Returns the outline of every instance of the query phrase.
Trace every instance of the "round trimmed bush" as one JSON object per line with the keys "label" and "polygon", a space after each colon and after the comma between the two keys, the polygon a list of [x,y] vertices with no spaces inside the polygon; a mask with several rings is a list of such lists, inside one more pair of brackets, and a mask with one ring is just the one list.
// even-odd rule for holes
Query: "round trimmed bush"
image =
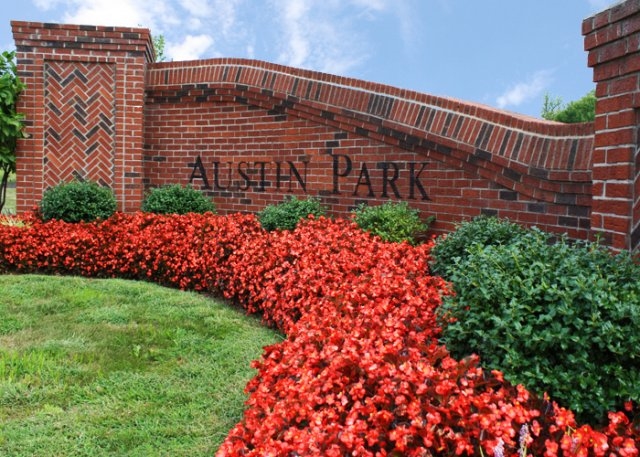
{"label": "round trimmed bush", "polygon": [[145,198],[142,205],[142,211],[159,214],[179,214],[196,213],[203,214],[207,212],[215,213],[216,209],[215,204],[199,191],[188,185],[184,187],[178,184],[175,184],[152,189]]}
{"label": "round trimmed bush", "polygon": [[73,223],[107,219],[115,213],[117,206],[115,195],[110,188],[101,186],[94,182],[88,181],[75,181],[67,183],[61,183],[45,191],[41,200],[39,210],[44,221],[55,219]]}
{"label": "round trimmed bush", "polygon": [[458,267],[456,262],[463,261],[467,256],[470,248],[477,245],[482,246],[510,244],[527,233],[527,229],[515,223],[492,216],[479,216],[470,221],[459,224],[454,232],[439,237],[430,253],[432,260],[430,267],[432,272],[448,279]]}
{"label": "round trimmed bush", "polygon": [[319,199],[312,197],[305,199],[299,199],[294,196],[290,196],[281,203],[274,205],[269,205],[257,214],[263,228],[268,231],[272,231],[277,229],[284,230],[293,230],[301,219],[307,218],[311,215],[317,217],[325,215],[326,211],[321,204]]}
{"label": "round trimmed bush", "polygon": [[439,310],[439,318],[443,328],[442,341],[455,357],[461,358],[474,353],[479,354],[485,368],[502,370],[506,379],[539,394],[546,392],[559,403],[573,410],[580,421],[594,424],[606,420],[606,412],[621,409],[627,400],[640,401],[640,283],[640,268],[627,253],[614,256],[606,249],[591,243],[570,244],[564,238],[552,244],[550,235],[538,230],[531,230],[508,243],[484,246],[480,243],[469,245],[463,258],[457,258],[449,274],[456,294],[446,298]]}
{"label": "round trimmed bush", "polygon": [[417,236],[425,232],[428,228],[428,222],[424,222],[420,219],[418,210],[409,207],[407,202],[393,202],[389,201],[381,205],[373,206],[362,204],[352,211],[354,220],[360,228],[366,231],[378,236],[383,240],[389,242],[401,242],[405,241],[413,245],[417,244]]}

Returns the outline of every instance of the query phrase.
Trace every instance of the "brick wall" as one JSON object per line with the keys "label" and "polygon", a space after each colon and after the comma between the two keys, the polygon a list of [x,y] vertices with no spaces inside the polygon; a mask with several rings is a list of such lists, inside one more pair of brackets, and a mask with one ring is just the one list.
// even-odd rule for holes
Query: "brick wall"
{"label": "brick wall", "polygon": [[592,125],[564,125],[511,115],[478,105],[412,92],[378,84],[255,61],[236,59],[216,59],[204,61],[151,64],[147,79],[145,160],[147,184],[156,185],[188,180],[211,195],[222,212],[256,211],[289,195],[311,195],[319,197],[335,215],[344,215],[359,203],[378,204],[388,200],[406,200],[425,215],[437,215],[436,230],[450,230],[455,222],[481,214],[493,214],[583,238],[588,237],[590,220],[590,165],[592,145]]}
{"label": "brick wall", "polygon": [[[20,102],[31,138],[19,144],[18,198],[20,211],[37,204],[45,188],[76,177],[96,180],[115,189],[122,211],[138,210],[144,189],[170,183],[192,184],[214,199],[220,212],[257,211],[290,195],[319,197],[334,215],[345,215],[359,203],[377,204],[390,200],[406,200],[425,216],[436,215],[436,231],[450,231],[456,222],[481,214],[493,214],[583,240],[600,231],[615,248],[637,247],[639,206],[636,155],[636,114],[637,70],[632,50],[640,2],[630,1],[584,21],[585,43],[598,85],[598,116],[595,124],[565,125],[507,113],[476,104],[409,91],[379,84],[251,60],[216,59],[155,64],[148,30],[138,29],[12,22],[21,77],[28,86]],[[624,71],[616,69],[615,59],[622,59]]]}
{"label": "brick wall", "polygon": [[142,172],[144,82],[147,62],[154,60],[149,30],[143,29],[34,23],[13,21],[11,26],[16,43],[19,75],[27,87],[19,99],[19,111],[26,115],[26,129],[31,138],[20,141],[17,153],[17,190],[18,210],[28,210],[38,203],[45,189],[60,182],[76,179],[91,179],[111,187],[117,192],[120,210],[133,211],[139,208],[143,195]]}
{"label": "brick wall", "polygon": [[638,142],[638,109],[640,102],[640,0],[630,0],[618,4],[583,21],[583,33],[585,37],[585,48],[588,52],[588,65],[593,67],[597,96],[593,169],[592,176],[593,182],[592,231],[605,235],[609,244],[626,249],[637,249],[640,242],[640,192]]}

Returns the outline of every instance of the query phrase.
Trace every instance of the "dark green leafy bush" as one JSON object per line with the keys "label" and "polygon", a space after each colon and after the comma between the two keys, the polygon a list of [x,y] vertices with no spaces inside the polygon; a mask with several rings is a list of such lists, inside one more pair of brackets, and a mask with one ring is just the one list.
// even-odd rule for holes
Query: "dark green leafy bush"
{"label": "dark green leafy bush", "polygon": [[441,236],[436,240],[436,244],[431,252],[432,261],[431,268],[432,272],[448,279],[455,268],[455,261],[465,259],[468,254],[468,249],[476,245],[483,246],[509,244],[525,234],[528,230],[517,224],[492,216],[479,216],[470,221],[460,224],[454,232]]}
{"label": "dark green leafy bush", "polygon": [[463,357],[473,353],[479,354],[485,367],[501,370],[511,383],[521,383],[529,390],[539,393],[546,392],[561,404],[574,410],[580,420],[591,423],[605,420],[607,411],[621,409],[625,400],[640,402],[640,269],[626,253],[615,256],[596,244],[569,244],[564,240],[551,244],[549,235],[537,230],[532,230],[508,243],[483,246],[480,242],[470,245],[464,258],[455,257],[454,268],[448,269],[456,294],[446,299],[438,314],[444,327],[443,341],[456,357]]}
{"label": "dark green leafy bush", "polygon": [[417,244],[416,237],[425,232],[428,228],[429,223],[421,221],[418,210],[409,207],[407,202],[389,202],[376,206],[359,205],[353,212],[354,220],[360,228],[373,234],[379,236],[382,240],[390,242],[399,242],[406,241],[413,245]]}
{"label": "dark green leafy bush", "polygon": [[310,215],[317,217],[324,215],[326,211],[317,198],[311,197],[304,200],[297,199],[295,196],[291,196],[281,203],[274,205],[269,205],[262,210],[258,215],[259,220],[263,228],[268,231],[272,231],[277,229],[286,230],[293,230],[301,219],[306,218]]}
{"label": "dark green leafy bush", "polygon": [[115,213],[117,206],[115,195],[110,188],[101,186],[94,182],[86,181],[74,181],[67,183],[62,183],[45,191],[40,204],[40,212],[44,221],[55,219],[73,223],[82,221],[87,222],[99,219],[107,219]]}
{"label": "dark green leafy bush", "polygon": [[196,213],[203,214],[207,212],[215,213],[216,209],[215,204],[199,191],[188,185],[185,188],[178,184],[175,184],[152,189],[145,198],[142,205],[141,211],[159,214],[179,214]]}

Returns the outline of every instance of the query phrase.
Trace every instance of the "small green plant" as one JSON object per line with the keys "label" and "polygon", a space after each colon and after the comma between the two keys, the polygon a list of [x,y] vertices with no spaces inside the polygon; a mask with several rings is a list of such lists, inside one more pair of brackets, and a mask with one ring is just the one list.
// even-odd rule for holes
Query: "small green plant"
{"label": "small green plant", "polygon": [[426,231],[432,218],[425,222],[420,219],[418,210],[409,207],[407,202],[393,202],[389,201],[381,205],[373,206],[369,206],[362,204],[352,211],[353,217],[358,226],[362,229],[380,237],[382,240],[390,242],[401,242],[405,241],[415,245],[417,235]]}
{"label": "small green plant", "polygon": [[301,219],[307,218],[311,215],[318,217],[323,215],[327,212],[321,204],[319,199],[312,197],[305,199],[299,199],[295,196],[291,196],[281,203],[274,205],[269,205],[257,214],[263,228],[268,231],[272,231],[277,229],[284,230],[293,230]]}
{"label": "small green plant", "polygon": [[437,274],[445,278],[449,279],[452,273],[457,270],[457,262],[463,261],[468,255],[469,249],[476,245],[482,246],[509,244],[528,232],[525,228],[515,223],[492,216],[479,216],[470,221],[459,224],[454,232],[439,237],[431,253],[432,258],[431,269],[432,273]]}
{"label": "small green plant", "polygon": [[438,313],[443,329],[442,341],[458,359],[477,352],[487,369],[499,369],[510,382],[523,384],[526,388],[539,394],[546,392],[561,404],[573,410],[580,421],[595,423],[606,419],[606,412],[621,409],[626,400],[640,401],[640,332],[640,268],[627,253],[613,256],[605,249],[595,244],[583,243],[571,245],[564,239],[551,243],[551,236],[538,230],[531,230],[507,243],[488,245],[477,243],[469,245],[463,258],[457,257],[449,275],[456,294],[446,298]]}
{"label": "small green plant", "polygon": [[16,105],[19,94],[25,87],[18,76],[15,60],[15,51],[10,52],[6,51],[0,54],[0,210],[1,212],[7,200],[7,189],[9,180],[16,170],[16,157],[15,152],[17,140],[26,137],[24,130],[24,115],[16,111]]}
{"label": "small green plant", "polygon": [[161,187],[152,189],[143,202],[141,211],[160,214],[177,214],[198,213],[203,214],[207,212],[215,213],[216,209],[215,204],[200,192],[188,185],[184,187],[178,184]]}
{"label": "small green plant", "polygon": [[0,226],[17,227],[22,228],[26,228],[30,227],[30,224],[24,221],[19,217],[15,215],[10,215],[0,215]]}
{"label": "small green plant", "polygon": [[68,183],[62,183],[45,191],[40,204],[40,211],[44,221],[55,219],[73,223],[84,221],[88,222],[100,219],[107,219],[115,213],[117,206],[115,195],[110,188],[101,186],[94,182],[88,181],[73,181]]}

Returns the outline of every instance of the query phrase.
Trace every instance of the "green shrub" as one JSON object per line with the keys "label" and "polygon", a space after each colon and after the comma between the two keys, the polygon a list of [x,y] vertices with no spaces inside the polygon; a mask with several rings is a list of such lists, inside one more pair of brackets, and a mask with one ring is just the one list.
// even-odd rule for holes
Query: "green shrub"
{"label": "green shrub", "polygon": [[443,342],[456,357],[463,357],[473,353],[479,354],[486,368],[501,370],[509,381],[522,384],[530,390],[540,394],[546,392],[561,404],[575,411],[579,420],[591,423],[603,422],[607,411],[621,409],[625,400],[640,402],[640,269],[627,253],[613,256],[605,249],[594,244],[580,243],[572,246],[563,239],[553,245],[549,243],[550,235],[533,229],[508,244],[486,245],[478,243],[470,245],[464,258],[455,258],[450,278],[454,285],[455,296],[447,297],[438,314],[443,327]]}
{"label": "green shrub", "polygon": [[151,189],[142,204],[142,211],[159,214],[175,214],[198,213],[202,214],[208,212],[215,213],[216,209],[215,204],[200,192],[188,185],[185,188],[178,184]]}
{"label": "green shrub", "polygon": [[382,240],[390,242],[401,242],[405,241],[411,244],[416,244],[416,237],[427,230],[429,223],[421,221],[418,210],[410,208],[407,202],[393,202],[389,201],[381,205],[373,206],[369,206],[362,204],[352,211],[355,221],[360,228],[373,234],[379,236]]}
{"label": "green shrub", "polygon": [[45,191],[40,204],[40,212],[44,221],[55,219],[74,223],[82,221],[88,222],[99,219],[106,219],[115,213],[117,206],[115,195],[110,188],[101,186],[94,182],[88,181],[74,181],[67,183],[62,183]]}
{"label": "green shrub", "polygon": [[470,221],[459,224],[454,232],[439,237],[431,252],[432,261],[431,268],[432,273],[449,278],[456,267],[455,260],[463,260],[467,257],[469,248],[476,245],[483,246],[509,244],[527,233],[527,229],[517,224],[492,216],[480,216]]}
{"label": "green shrub", "polygon": [[295,196],[291,196],[281,203],[274,205],[269,205],[257,214],[263,228],[268,231],[272,231],[277,229],[286,230],[293,230],[301,219],[306,218],[310,215],[317,217],[324,215],[326,211],[317,198],[311,197],[304,200],[298,200]]}

